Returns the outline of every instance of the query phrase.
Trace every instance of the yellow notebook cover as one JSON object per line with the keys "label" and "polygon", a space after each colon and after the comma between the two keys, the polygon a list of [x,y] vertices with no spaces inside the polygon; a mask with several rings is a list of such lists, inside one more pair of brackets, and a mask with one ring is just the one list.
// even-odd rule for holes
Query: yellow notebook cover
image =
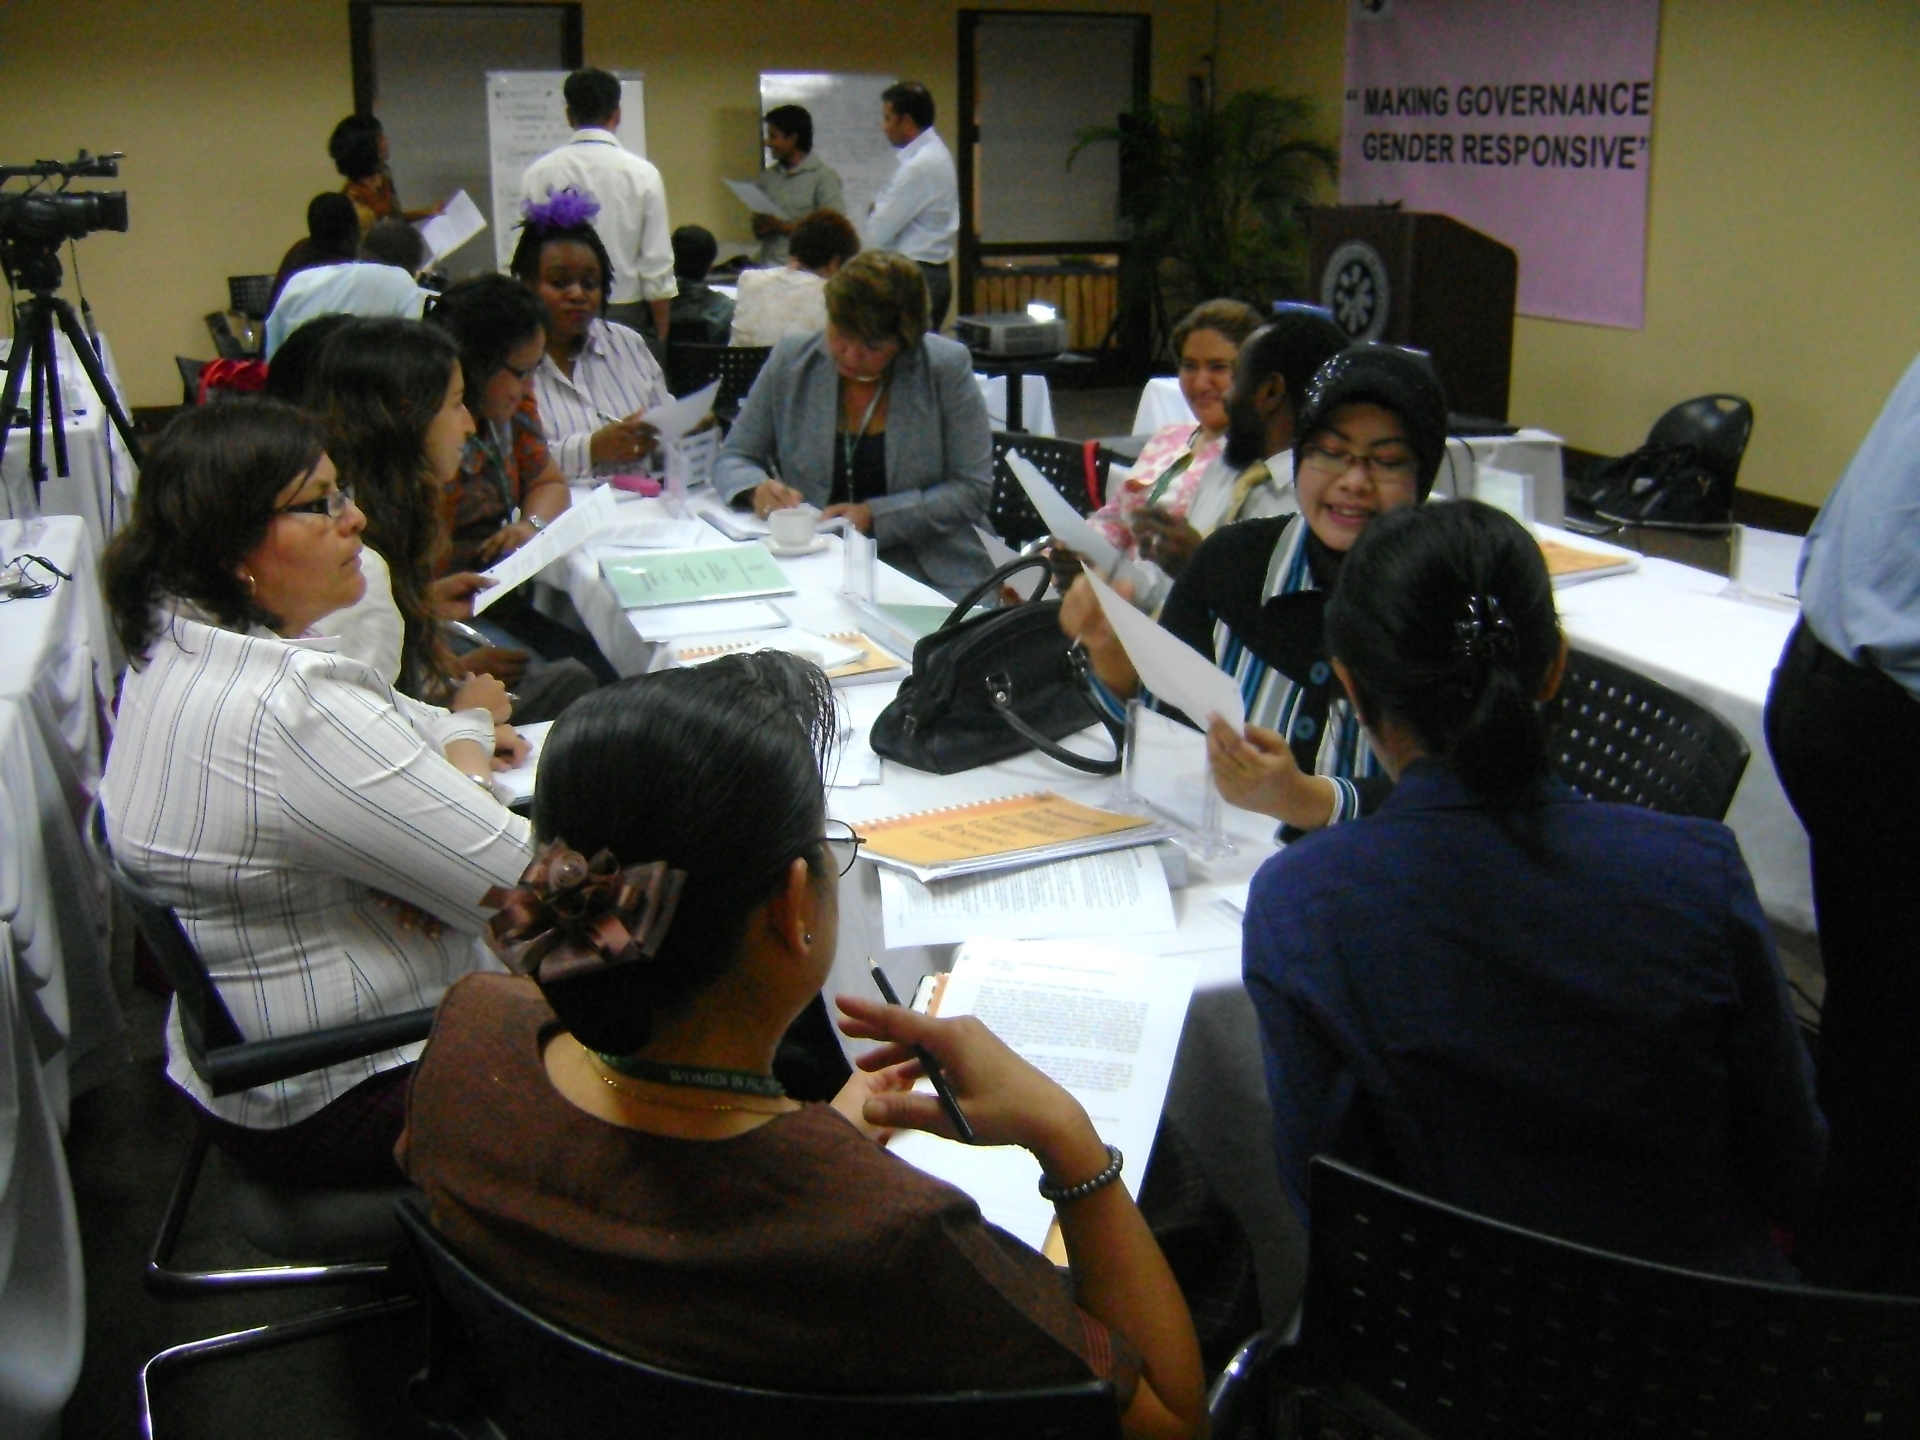
{"label": "yellow notebook cover", "polygon": [[1074,802],[1051,792],[1037,792],[863,823],[858,826],[868,851],[915,867],[934,867],[987,858],[1144,827],[1149,823],[1140,817],[1104,810]]}
{"label": "yellow notebook cover", "polygon": [[1567,545],[1551,539],[1540,539],[1539,543],[1551,577],[1561,577],[1602,570],[1621,571],[1633,569],[1633,562],[1620,556]]}

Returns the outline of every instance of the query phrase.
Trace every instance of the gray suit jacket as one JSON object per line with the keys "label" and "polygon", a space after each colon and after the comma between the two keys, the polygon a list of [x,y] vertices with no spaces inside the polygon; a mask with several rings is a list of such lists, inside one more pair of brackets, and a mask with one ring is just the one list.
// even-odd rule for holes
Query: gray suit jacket
{"label": "gray suit jacket", "polygon": [[[887,494],[870,502],[881,558],[956,599],[992,571],[973,526],[983,522],[992,486],[991,431],[985,404],[973,377],[968,351],[955,342],[929,334],[918,349],[903,351],[893,365],[886,432]],[[838,375],[822,333],[785,338],[777,344],[750,392],[717,460],[713,484],[723,501],[753,489],[773,472],[819,507],[829,503],[839,398]]]}

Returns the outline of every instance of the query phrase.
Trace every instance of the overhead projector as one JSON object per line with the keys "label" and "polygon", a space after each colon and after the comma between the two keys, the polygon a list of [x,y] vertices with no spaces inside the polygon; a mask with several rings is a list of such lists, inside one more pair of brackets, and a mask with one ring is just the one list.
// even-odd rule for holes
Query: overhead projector
{"label": "overhead projector", "polygon": [[1067,348],[1068,332],[1066,322],[1058,317],[1052,307],[1036,301],[1024,312],[1011,312],[959,317],[954,321],[955,337],[978,355],[994,358],[1044,358],[1059,354]]}

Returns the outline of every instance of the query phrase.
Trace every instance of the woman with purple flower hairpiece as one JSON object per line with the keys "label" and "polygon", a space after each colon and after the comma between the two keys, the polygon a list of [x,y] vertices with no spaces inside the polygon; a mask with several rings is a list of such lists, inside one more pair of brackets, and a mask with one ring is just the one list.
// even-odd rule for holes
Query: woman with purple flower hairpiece
{"label": "woman with purple flower hairpiece", "polygon": [[508,268],[539,297],[546,315],[546,352],[530,380],[558,468],[572,481],[587,480],[596,474],[635,469],[656,454],[657,437],[643,415],[671,398],[663,372],[637,332],[604,319],[611,260],[592,223],[600,208],[591,196],[570,188],[552,192],[545,202],[524,201],[521,236]]}

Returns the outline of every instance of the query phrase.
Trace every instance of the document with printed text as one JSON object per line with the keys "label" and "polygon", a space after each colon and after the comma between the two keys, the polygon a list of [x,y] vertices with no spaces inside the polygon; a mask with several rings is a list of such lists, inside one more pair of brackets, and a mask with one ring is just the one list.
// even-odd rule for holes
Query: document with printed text
{"label": "document with printed text", "polygon": [[608,526],[615,524],[616,502],[611,488],[603,484],[595,488],[583,501],[576,498],[569,507],[524,545],[482,573],[495,584],[474,597],[472,609],[476,615]]}
{"label": "document with printed text", "polygon": [[1072,858],[1019,869],[925,883],[904,872],[884,868],[879,873],[885,942],[889,949],[991,938],[1043,940],[1068,937],[1168,933],[1176,924],[1171,893],[1158,854],[1150,844]]}

